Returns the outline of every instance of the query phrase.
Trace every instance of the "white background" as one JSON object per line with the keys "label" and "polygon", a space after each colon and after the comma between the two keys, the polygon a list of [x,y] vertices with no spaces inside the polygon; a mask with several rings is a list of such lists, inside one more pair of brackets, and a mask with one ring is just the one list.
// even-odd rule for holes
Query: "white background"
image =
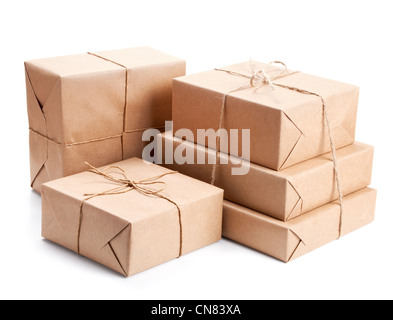
{"label": "white background", "polygon": [[[332,0],[216,1],[169,1],[71,0],[63,1],[0,1],[0,41],[1,169],[0,260],[0,299],[11,299],[330,299],[393,298],[393,254],[392,170],[393,96],[392,1]],[[377,219],[374,224],[286,265],[269,257],[226,240],[131,278],[126,279],[99,265],[41,239],[40,234],[40,197],[29,189],[28,126],[26,107],[23,61],[31,59],[136,46],[147,45],[188,60],[188,74],[255,58],[260,61],[283,60],[293,69],[355,84],[361,87],[357,139],[376,146],[373,186],[379,190]]]}

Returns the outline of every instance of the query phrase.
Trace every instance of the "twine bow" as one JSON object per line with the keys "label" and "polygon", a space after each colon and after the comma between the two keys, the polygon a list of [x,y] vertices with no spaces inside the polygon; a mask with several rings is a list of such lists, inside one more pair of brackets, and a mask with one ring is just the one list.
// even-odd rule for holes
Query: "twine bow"
{"label": "twine bow", "polygon": [[[177,207],[180,230],[180,240],[179,257],[182,257],[183,245],[183,229],[181,212],[179,207],[175,202],[160,193],[166,189],[166,183],[158,180],[166,176],[178,173],[174,171],[138,181],[130,180],[123,169],[117,166],[111,166],[103,170],[100,170],[87,163],[85,164],[91,168],[87,171],[103,177],[107,180],[119,186],[100,193],[83,194],[87,198],[81,202],[78,228],[77,249],[77,253],[80,254],[80,245],[81,229],[83,218],[83,207],[86,202],[94,198],[102,196],[118,195],[127,193],[135,190],[141,194],[150,197],[160,198],[169,202]],[[152,186],[161,186],[158,190]],[[114,174],[119,176],[118,178],[113,175]]]}
{"label": "twine bow", "polygon": [[275,89],[272,77],[267,73],[267,67],[274,64],[279,64],[283,66],[285,70],[281,71],[281,72],[279,76],[274,77],[274,80],[279,78],[277,77],[287,76],[288,74],[288,69],[285,63],[279,61],[275,61],[270,63],[264,67],[258,70],[255,66],[252,61],[251,61],[250,65],[253,72],[253,76],[251,77],[250,82],[251,87],[255,87],[265,85],[265,84],[270,86],[273,90]]}
{"label": "twine bow", "polygon": [[[339,231],[338,240],[342,236],[344,208],[343,201],[343,195],[341,181],[339,172],[336,152],[327,105],[325,98],[318,93],[275,82],[276,80],[298,73],[298,71],[289,71],[286,64],[280,61],[274,61],[266,65],[260,69],[256,68],[254,63],[250,60],[250,64],[252,75],[247,75],[223,69],[215,69],[216,71],[223,72],[231,75],[245,78],[249,80],[249,84],[236,89],[224,94],[221,106],[219,128],[216,139],[216,160],[212,169],[211,184],[215,185],[217,167],[219,160],[219,151],[218,146],[220,146],[220,135],[223,125],[226,103],[228,95],[242,90],[269,85],[273,91],[275,87],[279,87],[297,92],[301,94],[316,96],[321,100],[324,118],[327,126],[331,152],[334,166],[335,179],[339,196],[340,212]],[[275,76],[270,76],[267,70],[268,67],[276,64],[281,65],[283,68],[279,74]]]}

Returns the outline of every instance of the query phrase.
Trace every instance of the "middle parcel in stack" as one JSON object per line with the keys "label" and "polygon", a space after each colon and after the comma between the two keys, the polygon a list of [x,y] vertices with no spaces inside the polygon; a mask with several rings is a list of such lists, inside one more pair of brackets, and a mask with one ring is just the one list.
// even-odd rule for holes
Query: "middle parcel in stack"
{"label": "middle parcel in stack", "polygon": [[[246,160],[229,156],[220,152],[216,174],[215,185],[225,190],[225,199],[232,202],[237,203],[283,221],[287,221],[330,202],[338,199],[337,185],[334,176],[332,156],[330,153],[309,160],[281,171],[276,171],[253,163],[248,164]],[[211,149],[174,137],[170,131],[159,135],[158,154],[163,155],[163,161],[166,167],[208,183],[211,183],[213,165],[216,155],[215,150]],[[374,148],[366,144],[356,142],[355,144],[337,150],[337,159],[341,175],[341,185],[345,196],[371,185]],[[187,155],[193,155],[193,163],[178,164],[174,161],[170,165],[164,157],[168,150],[176,150],[180,146]],[[233,169],[249,165],[249,172],[245,175],[233,175]],[[204,159],[205,164],[197,164],[198,159]]]}

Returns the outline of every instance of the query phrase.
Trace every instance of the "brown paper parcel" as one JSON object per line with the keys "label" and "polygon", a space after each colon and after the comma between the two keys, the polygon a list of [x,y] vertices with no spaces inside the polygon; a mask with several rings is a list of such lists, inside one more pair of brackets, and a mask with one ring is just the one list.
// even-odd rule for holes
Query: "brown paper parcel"
{"label": "brown paper parcel", "polygon": [[[302,93],[276,86],[272,89],[269,85],[259,85],[253,88],[237,89],[251,85],[249,79],[217,70],[213,70],[197,74],[178,78],[174,80],[173,89],[173,112],[174,130],[175,136],[179,129],[186,128],[191,130],[196,138],[198,129],[211,129],[218,130],[220,126],[221,111],[224,99],[227,94],[222,128],[228,130],[235,129],[239,130],[246,129],[251,129],[251,162],[276,170],[280,170],[331,151],[328,131],[320,97]],[[355,135],[359,88],[355,86],[298,72],[272,81],[279,84],[317,93],[326,100],[335,148],[340,148],[353,143]],[[225,67],[224,69],[252,77],[250,62]],[[269,66],[259,63],[255,63],[257,68],[266,68],[266,73],[274,79],[282,70],[274,66]],[[215,149],[216,141],[212,139],[204,144]],[[238,147],[239,153],[242,149],[242,139],[239,138]],[[229,153],[227,146],[222,146],[221,152]],[[231,155],[239,156],[233,153],[231,148]]]}
{"label": "brown paper parcel", "polygon": [[[245,161],[233,157],[229,158],[225,153],[219,153],[219,163],[229,163],[217,166],[215,185],[225,190],[224,195],[225,199],[268,215],[283,221],[287,221],[323,205],[338,199],[337,185],[334,176],[332,157],[330,153],[321,156],[283,170],[278,172],[255,164],[250,164],[250,170],[247,175],[233,175],[231,170],[242,166],[240,162],[245,166]],[[341,176],[340,178],[344,196],[371,185],[374,147],[360,143],[354,144],[337,150],[337,158]],[[165,163],[166,152],[170,153],[180,147],[187,154],[193,154],[193,164],[164,164],[168,168],[205,182],[210,182],[213,165],[208,163],[215,160],[216,154],[214,150],[173,137],[171,131],[159,135],[158,153],[163,155],[162,161]],[[205,164],[196,164],[198,159],[205,159]],[[169,146],[173,145],[173,149]]]}
{"label": "brown paper parcel", "polygon": [[[224,201],[224,210],[223,236],[276,258],[285,262],[291,261],[337,239],[339,231],[340,207],[338,202],[329,204],[314,210],[302,216],[287,222],[280,221],[230,202]],[[367,188],[344,197],[343,235],[350,233],[370,223],[374,220],[377,191]]]}
{"label": "brown paper parcel", "polygon": [[40,193],[42,183],[65,176],[83,171],[85,160],[97,167],[105,165],[131,157],[141,157],[145,144],[140,137],[146,128],[164,129],[165,121],[171,119],[172,91],[172,78],[185,74],[185,62],[181,60],[147,47],[69,56],[25,62],[28,112],[30,129],[31,186]]}
{"label": "brown paper parcel", "polygon": [[[120,195],[104,195],[86,201],[83,206],[83,218],[79,237],[80,254],[106,266],[126,276],[130,276],[178,257],[181,238],[177,205],[181,213],[183,236],[182,244],[183,255],[221,240],[223,193],[221,189],[177,173],[158,179],[166,183],[166,189],[160,193],[175,203],[176,205],[160,198],[146,196],[134,190]],[[43,237],[76,252],[78,251],[78,223],[81,203],[86,199],[85,193],[100,193],[117,186],[100,176],[87,171],[79,174],[53,181],[43,185],[42,194],[43,209],[42,226]],[[124,170],[130,179],[138,181],[171,172],[167,169],[156,165],[148,165],[140,159],[134,158],[115,164]]]}

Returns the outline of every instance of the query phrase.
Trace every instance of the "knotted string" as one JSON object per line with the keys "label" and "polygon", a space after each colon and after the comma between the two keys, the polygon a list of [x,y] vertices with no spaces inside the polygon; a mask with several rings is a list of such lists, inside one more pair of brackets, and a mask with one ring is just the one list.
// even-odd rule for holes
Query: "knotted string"
{"label": "knotted string", "polygon": [[[89,172],[102,176],[107,180],[119,186],[117,187],[100,193],[84,194],[85,198],[80,206],[80,210],[77,240],[77,253],[80,254],[80,245],[81,229],[83,218],[83,207],[86,202],[96,197],[105,196],[125,194],[134,190],[145,196],[159,198],[167,201],[174,205],[177,208],[180,228],[180,245],[178,257],[181,257],[183,253],[183,231],[182,218],[180,208],[175,202],[161,194],[160,193],[166,189],[166,183],[158,180],[166,176],[178,173],[173,171],[153,177],[137,181],[130,180],[123,169],[117,166],[110,166],[102,171],[87,163],[85,164],[90,167]],[[117,178],[109,173],[111,171],[115,171],[114,173],[121,177]],[[157,186],[159,185],[163,186],[158,189],[152,188],[152,186]]]}
{"label": "knotted string", "polygon": [[[216,173],[219,160],[219,151],[218,147],[220,144],[220,134],[223,127],[223,123],[227,98],[231,94],[242,90],[269,85],[273,91],[277,87],[279,87],[297,92],[303,94],[315,96],[320,98],[322,105],[324,118],[327,126],[330,146],[334,167],[335,179],[339,196],[340,211],[339,228],[339,233],[338,240],[342,236],[344,208],[343,203],[343,197],[342,186],[339,171],[335,145],[333,137],[327,105],[325,98],[318,93],[274,82],[276,80],[298,73],[297,71],[293,72],[289,71],[285,63],[278,61],[274,61],[260,69],[257,69],[251,60],[250,65],[253,74],[251,76],[223,69],[214,69],[217,71],[224,72],[230,75],[242,77],[248,79],[251,83],[224,94],[220,111],[219,129],[217,134],[216,143],[216,160],[212,169],[211,184],[214,185],[216,178]],[[268,76],[267,68],[274,64],[278,64],[282,65],[284,69],[276,76]]]}

